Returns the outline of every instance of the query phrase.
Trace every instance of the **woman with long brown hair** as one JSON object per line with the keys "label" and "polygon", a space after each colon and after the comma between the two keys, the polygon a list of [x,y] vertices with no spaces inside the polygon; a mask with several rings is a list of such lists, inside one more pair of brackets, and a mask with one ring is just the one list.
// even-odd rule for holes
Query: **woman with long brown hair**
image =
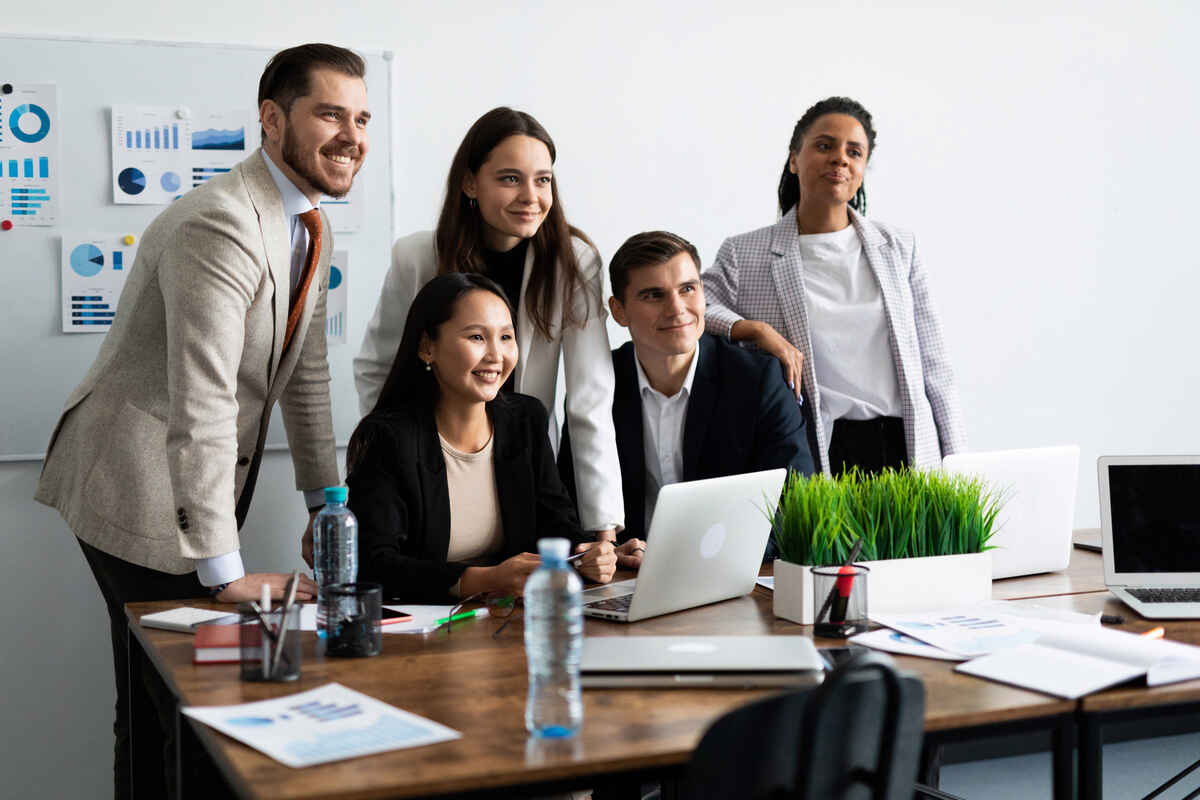
{"label": "woman with long brown hair", "polygon": [[417,291],[436,275],[457,272],[481,273],[500,285],[516,310],[516,333],[520,357],[505,389],[537,397],[550,413],[551,441],[557,443],[556,394],[560,356],[565,369],[565,413],[571,429],[580,520],[584,530],[609,540],[624,523],[620,476],[611,411],[614,382],[602,300],[602,260],[588,237],[566,221],[553,170],[557,150],[547,131],[531,115],[502,106],[486,113],[471,126],[452,160],[437,229],[405,236],[394,244],[392,264],[355,365],[355,380],[364,416],[374,408],[400,342],[404,322]]}

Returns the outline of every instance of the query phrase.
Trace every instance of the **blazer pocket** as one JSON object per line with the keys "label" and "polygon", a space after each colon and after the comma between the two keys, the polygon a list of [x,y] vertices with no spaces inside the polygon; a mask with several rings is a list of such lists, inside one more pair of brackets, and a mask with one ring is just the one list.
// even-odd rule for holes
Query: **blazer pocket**
{"label": "blazer pocket", "polygon": [[164,540],[174,539],[177,533],[173,510],[173,490],[171,486],[166,451],[166,423],[127,402],[110,423],[101,452],[89,472],[84,489],[86,500],[96,514],[113,526],[139,537]]}

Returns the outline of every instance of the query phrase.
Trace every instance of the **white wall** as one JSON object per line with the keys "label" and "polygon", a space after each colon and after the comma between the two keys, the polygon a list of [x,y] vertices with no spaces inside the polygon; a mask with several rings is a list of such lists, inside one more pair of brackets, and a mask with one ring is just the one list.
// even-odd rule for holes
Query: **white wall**
{"label": "white wall", "polygon": [[[1200,183],[1200,115],[1192,83],[1200,68],[1194,36],[1200,28],[1200,6],[1192,2],[1021,2],[978,4],[827,3],[610,2],[588,8],[566,3],[428,3],[364,0],[354,4],[210,2],[194,17],[181,5],[63,0],[5,8],[0,32],[245,42],[281,46],[311,39],[396,51],[396,230],[431,227],[451,153],[470,123],[487,108],[507,102],[534,113],[557,138],[562,195],[570,218],[593,236],[606,256],[634,231],[666,227],[694,239],[707,261],[725,236],[774,221],[773,194],[793,122],[812,101],[833,93],[856,96],[874,113],[880,140],[867,179],[871,215],[914,230],[942,312],[950,353],[958,370],[972,448],[985,449],[1077,442],[1084,448],[1075,524],[1097,525],[1094,458],[1101,453],[1200,451],[1200,426],[1192,410],[1200,380],[1190,349],[1200,288],[1200,256],[1186,243]],[[16,613],[6,614],[0,683],[29,689],[5,695],[3,717],[26,721],[24,726],[5,725],[4,762],[21,764],[46,796],[102,796],[106,788],[110,680],[103,610],[82,559],[55,515],[31,504],[36,465],[0,466],[0,581],[9,599],[52,596],[48,617],[67,625],[54,639]],[[246,537],[250,567],[280,569],[296,562],[293,541],[303,519],[285,456],[267,458]],[[0,51],[0,73],[36,78],[36,65],[7,63]]]}

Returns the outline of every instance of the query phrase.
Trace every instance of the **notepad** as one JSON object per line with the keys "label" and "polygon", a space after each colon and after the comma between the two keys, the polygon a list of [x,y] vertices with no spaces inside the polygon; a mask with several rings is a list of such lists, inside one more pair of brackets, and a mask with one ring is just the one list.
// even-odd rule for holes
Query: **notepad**
{"label": "notepad", "polygon": [[139,624],[143,626],[194,634],[198,625],[226,618],[236,622],[238,616],[227,610],[217,610],[188,607],[183,607],[144,615],[139,618]]}

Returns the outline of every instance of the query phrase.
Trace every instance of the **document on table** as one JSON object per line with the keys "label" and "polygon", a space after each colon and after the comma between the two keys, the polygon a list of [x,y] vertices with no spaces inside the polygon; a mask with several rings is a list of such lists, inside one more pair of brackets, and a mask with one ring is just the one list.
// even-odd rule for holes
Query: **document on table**
{"label": "document on table", "polygon": [[774,576],[762,576],[756,579],[756,584],[770,590],[774,591]]}
{"label": "document on table", "polygon": [[883,628],[858,634],[848,638],[850,643],[859,645],[886,652],[952,661],[962,661],[966,658],[928,644],[897,631]]}
{"label": "document on table", "polygon": [[315,689],[281,698],[230,706],[181,708],[182,713],[254,748],[290,767],[303,767],[398,749],[428,745],[460,738],[460,732],[399,709],[336,683],[329,683]]}
{"label": "document on table", "polygon": [[[412,621],[387,624],[381,626],[382,634],[431,632],[437,628],[436,620],[446,618],[455,606],[449,605],[389,605],[384,606],[390,609],[407,613],[412,616]],[[301,613],[301,630],[316,632],[317,606],[314,602],[303,606]]]}

